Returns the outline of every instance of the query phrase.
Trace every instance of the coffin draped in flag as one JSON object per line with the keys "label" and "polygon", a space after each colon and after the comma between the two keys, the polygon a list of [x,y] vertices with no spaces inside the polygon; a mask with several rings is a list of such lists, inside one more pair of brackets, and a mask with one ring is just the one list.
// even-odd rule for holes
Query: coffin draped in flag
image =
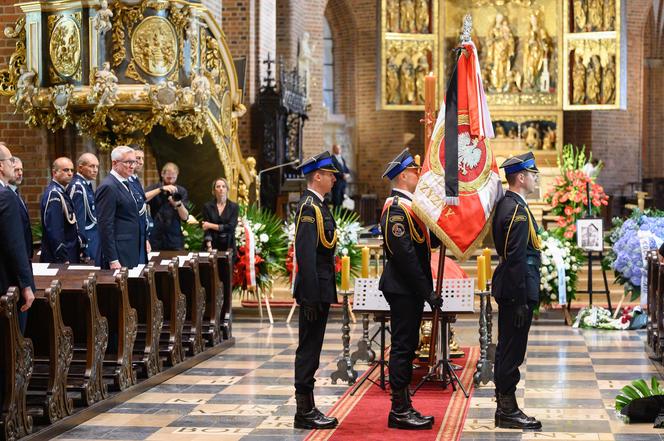
{"label": "coffin draped in flag", "polygon": [[[495,204],[502,194],[502,186],[496,161],[488,144],[488,139],[494,136],[481,79],[481,71],[475,46],[472,42],[465,42],[457,49],[458,59],[449,84],[445,101],[441,107],[425,157],[421,177],[414,195],[413,208],[417,214],[459,260],[467,259],[483,239],[490,226],[490,222]],[[448,156],[454,160],[447,161]]]}

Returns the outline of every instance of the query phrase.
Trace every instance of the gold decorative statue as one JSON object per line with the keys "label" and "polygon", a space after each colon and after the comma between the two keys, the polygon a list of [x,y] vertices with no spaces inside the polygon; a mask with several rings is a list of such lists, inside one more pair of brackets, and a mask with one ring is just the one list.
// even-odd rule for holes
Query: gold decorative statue
{"label": "gold decorative statue", "polygon": [[495,24],[490,33],[488,39],[488,59],[490,67],[490,84],[493,90],[500,92],[505,90],[509,85],[508,79],[511,68],[511,61],[515,54],[515,40],[506,18],[502,14],[498,13],[495,20]]}
{"label": "gold decorative statue", "polygon": [[539,131],[538,124],[532,123],[527,126],[524,136],[526,146],[532,150],[537,150],[541,148],[542,142]]}
{"label": "gold decorative statue", "polygon": [[599,55],[593,55],[588,66],[588,69],[586,77],[586,98],[588,103],[592,104],[596,104],[600,103],[601,72],[601,65]]}
{"label": "gold decorative statue", "polygon": [[400,7],[400,27],[402,33],[412,33],[416,31],[415,8],[414,0],[401,0]]}
{"label": "gold decorative statue", "polygon": [[586,30],[587,18],[587,0],[574,0],[573,5],[573,11],[575,27],[575,32],[583,32]]}
{"label": "gold decorative statue", "polygon": [[599,31],[603,30],[603,12],[604,0],[589,0],[588,7],[588,24],[589,30],[594,31]]}
{"label": "gold decorative statue", "polygon": [[410,55],[405,55],[400,66],[400,96],[402,104],[412,104],[415,99],[415,86],[414,69]]}
{"label": "gold decorative statue", "polygon": [[616,7],[615,0],[607,0],[604,10],[604,30],[609,31],[615,30],[615,21]]}
{"label": "gold decorative statue", "polygon": [[399,89],[399,67],[396,63],[394,54],[392,54],[388,60],[386,71],[386,100],[388,104],[397,104],[400,102]]}
{"label": "gold decorative statue", "polygon": [[524,86],[528,89],[534,89],[538,88],[538,80],[543,69],[544,64],[544,60],[548,58],[549,52],[549,37],[545,29],[541,28],[537,14],[530,14],[530,27],[528,33],[527,41],[524,52]]}
{"label": "gold decorative statue", "polygon": [[586,71],[581,54],[578,51],[575,55],[572,76],[573,89],[572,104],[585,104],[585,85]]}
{"label": "gold decorative statue", "polygon": [[430,70],[426,55],[425,57],[423,54],[419,59],[418,64],[416,68],[416,86],[417,104],[425,104],[425,78]]}
{"label": "gold decorative statue", "polygon": [[616,73],[614,59],[611,55],[610,57],[609,55],[607,63],[603,71],[602,78],[602,104],[613,104],[615,100],[615,93]]}
{"label": "gold decorative statue", "polygon": [[548,126],[546,131],[543,137],[542,149],[545,150],[551,150],[555,149],[556,137],[556,131],[550,126]]}
{"label": "gold decorative statue", "polygon": [[495,130],[495,134],[496,138],[504,138],[507,136],[504,128],[502,124],[496,124]]}
{"label": "gold decorative statue", "polygon": [[386,5],[387,13],[387,32],[399,32],[399,0],[387,0],[387,7]]}
{"label": "gold decorative statue", "polygon": [[429,15],[429,0],[417,0],[416,7],[416,28],[417,32],[422,33],[429,33],[429,22],[430,24]]}

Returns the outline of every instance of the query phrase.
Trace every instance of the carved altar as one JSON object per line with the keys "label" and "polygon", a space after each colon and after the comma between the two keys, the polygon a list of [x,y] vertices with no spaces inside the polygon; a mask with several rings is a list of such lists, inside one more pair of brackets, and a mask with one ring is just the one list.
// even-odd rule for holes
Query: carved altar
{"label": "carved altar", "polygon": [[[499,162],[505,157],[529,150],[533,150],[539,163],[553,172],[563,139],[563,110],[625,109],[626,105],[624,89],[626,78],[625,60],[626,36],[621,30],[623,22],[621,0],[381,0],[381,107],[386,110],[425,110],[420,94],[422,73],[431,69],[438,78],[438,103],[443,99],[453,62],[451,50],[457,45],[464,14],[471,13],[474,23],[472,39],[478,49],[484,84],[496,135],[491,144]],[[542,177],[546,182],[548,173],[545,169]]]}
{"label": "carved altar", "polygon": [[5,29],[5,36],[16,40],[16,48],[6,69],[0,71],[0,93],[11,96],[11,103],[25,115],[28,126],[49,128],[52,132],[73,124],[81,134],[93,138],[100,150],[107,150],[118,144],[152,144],[157,154],[165,141],[174,155],[192,152],[211,160],[210,175],[224,175],[230,182],[233,199],[251,185],[255,174],[240,153],[237,134],[238,119],[245,113],[234,64],[222,30],[206,8],[196,1],[174,0],[115,1],[109,6],[106,0],[65,0],[56,2],[38,1],[16,4],[26,14],[12,27]]}

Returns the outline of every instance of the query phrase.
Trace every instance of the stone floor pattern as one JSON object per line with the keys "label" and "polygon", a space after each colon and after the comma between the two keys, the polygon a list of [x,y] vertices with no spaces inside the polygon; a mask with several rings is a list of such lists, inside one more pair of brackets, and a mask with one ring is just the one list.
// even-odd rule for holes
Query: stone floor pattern
{"label": "stone floor pattern", "polygon": [[[235,346],[179,375],[61,435],[58,440],[201,440],[240,441],[303,440],[309,432],[292,428],[292,416],[295,410],[292,381],[292,365],[297,342],[297,324],[287,325],[281,319],[272,326],[256,319],[240,318],[234,322]],[[643,334],[635,332],[595,331],[577,330],[562,326],[535,323],[531,331],[527,357],[517,395],[529,413],[543,420],[543,430],[539,432],[496,430],[493,425],[494,404],[492,383],[474,391],[461,440],[532,440],[537,439],[619,441],[645,441],[664,440],[664,430],[655,430],[649,425],[626,425],[617,419],[612,408],[616,391],[631,380],[659,375],[656,368],[647,358],[643,349]],[[329,323],[316,386],[316,401],[320,410],[327,411],[347,389],[347,384],[331,384],[330,375],[336,368],[336,359],[341,354],[340,321],[336,319]],[[461,345],[474,345],[478,341],[476,320],[460,319],[455,326]],[[354,346],[361,334],[360,323],[352,327],[351,341]],[[367,366],[357,366],[360,375]]]}

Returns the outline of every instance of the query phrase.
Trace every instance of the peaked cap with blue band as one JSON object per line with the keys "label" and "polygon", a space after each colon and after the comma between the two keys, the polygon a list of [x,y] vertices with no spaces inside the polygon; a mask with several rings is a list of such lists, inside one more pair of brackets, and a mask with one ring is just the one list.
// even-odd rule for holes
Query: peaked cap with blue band
{"label": "peaked cap with blue band", "polygon": [[503,162],[503,164],[499,167],[504,169],[506,175],[517,173],[524,170],[536,173],[540,173],[536,166],[534,154],[532,152],[528,152],[523,154],[512,157]]}
{"label": "peaked cap with blue band", "polygon": [[388,179],[392,180],[402,172],[408,168],[420,168],[420,166],[409,152],[408,148],[405,148],[399,155],[389,162],[387,167],[385,171],[382,176],[383,178],[387,177]]}
{"label": "peaked cap with blue band", "polygon": [[300,165],[299,170],[305,175],[306,175],[318,170],[328,171],[334,173],[339,173],[339,170],[337,170],[333,163],[331,154],[327,150],[321,153],[310,158],[306,160]]}

